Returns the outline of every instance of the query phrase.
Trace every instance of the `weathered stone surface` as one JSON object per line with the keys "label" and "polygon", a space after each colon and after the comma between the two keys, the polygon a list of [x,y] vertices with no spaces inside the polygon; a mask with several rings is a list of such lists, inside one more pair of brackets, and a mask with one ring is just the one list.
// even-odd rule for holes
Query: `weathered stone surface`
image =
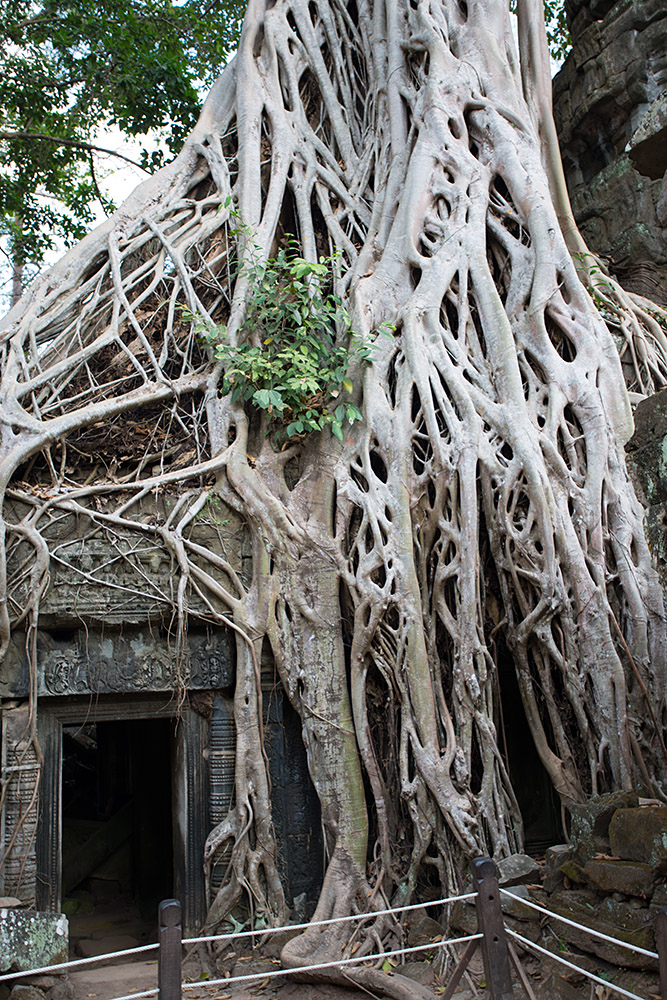
{"label": "weathered stone surface", "polygon": [[539,912],[524,904],[521,900],[530,900],[530,894],[525,885],[514,885],[512,888],[500,893],[501,907],[504,914],[511,916],[518,920],[524,921],[539,920]]}
{"label": "weathered stone surface", "polygon": [[[38,639],[38,656],[40,667],[38,679],[39,696],[171,691],[182,681],[191,690],[206,690],[230,687],[234,678],[233,656],[229,634],[222,628],[209,633],[192,628],[188,637],[189,663],[181,669],[174,654],[173,642],[149,629],[128,629],[121,632],[99,631],[92,629],[69,632],[62,636],[39,630]],[[9,652],[0,683],[0,697],[27,697],[29,684],[28,668],[24,647],[19,638]]]}
{"label": "weathered stone surface", "polygon": [[620,809],[614,814],[610,826],[610,839],[612,854],[624,860],[639,861],[657,869],[667,867],[667,806],[651,806],[632,809]]}
{"label": "weathered stone surface", "polygon": [[645,506],[667,503],[667,388],[638,403],[634,415],[635,428],[633,436],[626,445],[626,453],[628,457],[628,467],[639,496]]}
{"label": "weathered stone surface", "polygon": [[[634,413],[635,425],[634,434],[626,446],[627,466],[638,496],[645,508],[644,526],[653,564],[662,580],[663,586],[667,587],[667,390],[661,390],[638,404]],[[664,186],[667,193],[667,178]],[[649,674],[653,667],[648,665]]]}
{"label": "weathered stone surface", "polygon": [[434,973],[432,964],[428,962],[411,961],[397,968],[401,975],[416,982],[429,987],[434,980]]}
{"label": "weathered stone surface", "polygon": [[586,880],[583,872],[583,868],[571,858],[563,862],[560,870],[563,876],[572,882],[577,883],[585,883]]}
{"label": "weathered stone surface", "polygon": [[563,885],[563,874],[560,867],[572,857],[572,846],[568,844],[562,845],[555,845],[547,849],[545,856],[545,870],[544,887],[547,892],[552,892]]}
{"label": "weathered stone surface", "polygon": [[663,587],[667,589],[667,503],[660,503],[650,507],[645,511],[644,520],[644,527],[653,565],[661,579]]}
{"label": "weathered stone surface", "polygon": [[667,94],[663,94],[653,102],[644,115],[630,140],[628,152],[633,163],[641,173],[655,180],[661,179],[665,171],[665,165],[667,142]]}
{"label": "weathered stone surface", "polygon": [[[553,893],[549,900],[549,909],[588,928],[592,928],[608,936],[648,950],[655,950],[653,926],[654,914],[646,907],[636,907],[625,902],[619,902],[607,897],[601,904],[598,896],[590,890],[572,890]],[[572,927],[556,920],[551,920],[550,925],[558,937],[585,951],[613,964],[638,969],[657,969],[657,963],[653,960],[630,950],[592,936],[588,931]]]}
{"label": "weathered stone surface", "polygon": [[0,969],[6,970],[13,966],[18,972],[68,961],[68,922],[64,915],[17,909],[0,909]]}
{"label": "weathered stone surface", "polygon": [[535,860],[526,854],[515,854],[501,860],[497,864],[499,876],[499,884],[504,887],[529,884],[541,880],[542,870]]}
{"label": "weathered stone surface", "polygon": [[[588,955],[574,948],[567,947],[567,951],[563,952],[551,934],[547,934],[543,943],[553,953],[596,975],[608,977],[611,984],[625,990],[638,997],[647,998],[660,996],[660,991],[658,974],[646,971],[626,969],[604,962],[596,956]],[[598,997],[602,1000],[617,1000],[618,994],[603,987],[597,987],[582,975],[578,976],[556,962],[545,960],[541,967],[542,976],[532,984],[537,1000],[590,1000],[594,997]]]}
{"label": "weathered stone surface", "polygon": [[[113,539],[106,533],[95,533],[82,545],[82,537],[89,533],[93,522],[87,516],[73,514],[56,520],[43,531],[51,553],[57,550],[57,559],[52,559],[50,567],[50,584],[40,603],[40,626],[47,628],[77,628],[84,622],[96,625],[103,621],[107,626],[169,621],[172,611],[171,601],[162,589],[171,572],[171,552],[156,538],[149,538],[143,532],[122,531]],[[190,540],[226,559],[247,583],[251,570],[251,553],[248,533],[237,513],[220,501],[207,505],[188,530]],[[147,496],[134,507],[135,521],[154,524],[167,518],[179,499],[179,495],[164,493],[157,499]],[[18,521],[26,514],[27,506],[17,502],[7,506],[10,519]],[[206,603],[194,592],[189,599],[193,611],[206,613]],[[234,585],[224,571],[219,570],[221,583],[234,589]],[[15,600],[25,599],[26,592],[19,587],[15,594]],[[11,575],[17,568],[10,558],[8,571]],[[210,597],[214,604],[223,609],[215,597]]]}
{"label": "weathered stone surface", "polygon": [[74,1000],[75,994],[73,985],[68,980],[64,979],[53,985],[46,995],[46,1000]]}
{"label": "weathered stone surface", "polygon": [[[463,934],[475,934],[478,930],[478,922],[474,903],[458,902],[452,908],[450,916],[450,927],[454,930]],[[524,905],[523,910],[531,916],[525,919],[518,919],[504,910],[504,921],[506,926],[534,942],[538,942],[541,936],[540,923],[540,915],[538,911],[533,911]],[[538,892],[537,896],[532,890],[530,894],[531,900],[542,905],[546,905],[545,901]]]}
{"label": "weathered stone surface", "polygon": [[573,848],[573,860],[581,867],[596,854],[608,846],[604,838],[608,837],[610,822],[615,811],[621,808],[630,808],[638,806],[638,795],[634,792],[617,792],[591,798],[587,803],[573,806],[571,810],[571,826],[570,837]]}
{"label": "weathered stone surface", "polygon": [[667,12],[661,0],[566,0],[574,46],[554,82],[554,111],[574,213],[588,245],[616,262],[612,268],[629,288],[664,302],[667,298],[667,233],[657,211],[662,177],[667,167],[667,142],[660,142],[660,101],[663,97],[667,52],[664,40]]}
{"label": "weathered stone surface", "polygon": [[478,925],[476,911],[474,903],[462,902],[456,902],[452,907],[450,915],[450,926],[456,930],[464,934],[473,934],[477,932]]}
{"label": "weathered stone surface", "polygon": [[592,859],[585,865],[583,873],[587,882],[599,890],[612,893],[617,892],[622,894],[644,898],[650,898],[652,894],[655,880],[655,872],[651,867],[640,862]]}
{"label": "weathered stone surface", "polygon": [[664,908],[667,908],[667,885],[663,882],[656,886],[651,899],[650,905],[652,909],[657,910]]}
{"label": "weathered stone surface", "polygon": [[10,1000],[44,1000],[44,993],[36,987],[23,984],[18,984],[12,988],[10,995]]}
{"label": "weathered stone surface", "polygon": [[425,910],[418,910],[416,911],[411,911],[407,917],[408,935],[408,944],[411,946],[416,946],[438,940],[443,937],[443,927],[440,923],[429,916]]}

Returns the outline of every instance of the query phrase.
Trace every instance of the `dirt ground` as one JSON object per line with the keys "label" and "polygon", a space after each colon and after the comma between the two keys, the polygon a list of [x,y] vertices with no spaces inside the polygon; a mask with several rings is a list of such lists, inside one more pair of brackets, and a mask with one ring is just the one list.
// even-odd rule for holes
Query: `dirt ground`
{"label": "dirt ground", "polygon": [[[291,934],[275,935],[263,945],[261,953],[244,949],[237,954],[230,949],[224,958],[218,958],[218,973],[208,972],[209,977],[238,976],[258,973],[258,978],[243,984],[209,986],[203,981],[195,987],[183,991],[183,1000],[366,1000],[377,995],[357,988],[320,984],[315,985],[292,981],[286,976],[266,975],[281,970],[279,956],[282,947]],[[153,926],[147,926],[131,903],[119,913],[118,900],[112,900],[106,905],[96,905],[94,912],[83,911],[70,917],[70,945],[73,959],[111,953],[119,949],[148,944],[155,939]],[[152,952],[131,962],[119,960],[116,964],[85,967],[68,975],[74,995],[69,1000],[114,1000],[157,988],[157,962]],[[429,962],[409,962],[402,970],[413,980],[429,988],[434,1000],[443,987]],[[469,978],[463,979],[455,1000],[474,1000],[485,991],[471,991],[473,983],[483,978],[480,955],[472,959]],[[198,982],[207,966],[205,958],[194,949],[184,960],[183,977],[184,982]],[[436,941],[442,932],[441,926],[420,914],[413,931],[421,936],[409,944]],[[66,987],[56,1000],[65,1000]]]}
{"label": "dirt ground", "polygon": [[[246,984],[207,986],[205,982],[183,992],[183,1000],[366,1000],[377,995],[352,987],[348,988],[326,984],[309,984],[289,981],[287,977],[268,977],[264,976]],[[154,960],[72,972],[68,978],[74,990],[74,1000],[114,1000],[155,988],[157,981],[157,964]],[[410,963],[406,970],[414,980],[424,982],[431,979],[430,990],[435,1000],[443,988],[427,963]],[[280,967],[276,960],[256,960],[249,957],[240,969],[240,961],[234,969],[235,975],[274,971]],[[473,992],[464,979],[455,1000],[473,1000],[482,996],[483,990]],[[472,982],[480,977],[473,971]]]}

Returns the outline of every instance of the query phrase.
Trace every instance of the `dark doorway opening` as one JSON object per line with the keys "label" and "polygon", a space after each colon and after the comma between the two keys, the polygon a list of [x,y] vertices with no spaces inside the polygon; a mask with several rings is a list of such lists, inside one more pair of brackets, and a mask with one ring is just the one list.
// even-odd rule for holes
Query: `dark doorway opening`
{"label": "dark doorway opening", "polygon": [[563,841],[559,802],[547,772],[538,755],[525,714],[512,657],[506,648],[499,643],[497,662],[502,711],[500,740],[507,757],[507,764],[512,784],[523,819],[525,848],[528,854],[540,854],[549,846]]}
{"label": "dark doorway opening", "polygon": [[89,929],[101,920],[111,934],[131,931],[139,940],[155,922],[158,901],[174,895],[172,822],[173,720],[165,718],[117,720],[63,727],[62,796],[62,882],[63,908],[73,924]]}

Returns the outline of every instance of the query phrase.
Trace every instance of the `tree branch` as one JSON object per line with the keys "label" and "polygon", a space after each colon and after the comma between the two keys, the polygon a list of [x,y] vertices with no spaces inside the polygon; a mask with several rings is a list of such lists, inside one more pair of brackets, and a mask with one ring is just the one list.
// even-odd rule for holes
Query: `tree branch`
{"label": "tree branch", "polygon": [[150,172],[139,163],[119,152],[84,141],[52,136],[46,134],[23,131],[12,131],[0,130],[0,140],[27,139],[42,141],[92,152],[100,152],[120,159],[150,174]]}

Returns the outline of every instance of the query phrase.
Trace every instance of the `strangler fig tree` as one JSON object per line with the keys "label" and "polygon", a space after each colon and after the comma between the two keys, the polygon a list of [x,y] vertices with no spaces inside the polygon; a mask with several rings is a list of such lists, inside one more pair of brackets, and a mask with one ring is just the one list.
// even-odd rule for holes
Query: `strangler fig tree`
{"label": "strangler fig tree", "polygon": [[[4,541],[29,548],[30,603],[18,609],[4,575],[0,632],[5,645],[13,627],[36,629],[49,558],[41,527],[59,511],[83,511],[106,531],[141,530],[174,556],[173,604],[184,643],[191,594],[207,601],[207,619],[233,631],[236,639],[236,794],[232,811],[209,838],[208,851],[231,845],[231,865],[210,910],[211,927],[244,898],[269,920],[284,920],[287,906],[277,866],[261,726],[259,662],[270,655],[302,724],[310,771],[321,805],[328,860],[317,918],[414,899],[425,882],[457,888],[466,858],[484,851],[500,856],[521,847],[521,818],[499,735],[498,647],[510,652],[534,746],[565,808],[593,793],[641,785],[662,797],[665,630],[663,600],[642,529],[642,512],[625,469],[623,446],[633,430],[629,395],[650,395],[667,381],[667,345],[662,314],[599,273],[571,218],[551,116],[548,60],[539,0],[518,2],[518,45],[503,0],[250,0],[238,53],[214,86],[196,127],[176,160],[136,190],[117,213],[73,250],[26,295],[4,324],[2,396],[2,489],[29,511],[19,522],[6,514]],[[279,256],[288,270],[297,259],[326,267],[300,275],[311,296],[335,296],[348,316],[321,328],[341,363],[339,374],[303,403],[316,419],[344,404],[357,409],[339,411],[340,441],[328,418],[315,430],[276,402],[286,385],[278,379],[234,394],[228,366],[251,346],[260,368],[269,317],[249,323],[265,266],[274,269]],[[77,476],[75,444],[144,412],[157,422],[156,442],[86,482]],[[241,516],[251,539],[253,570],[248,581],[219,556],[192,545],[189,527],[215,494]],[[138,501],[157,489],[178,491],[177,514],[151,523],[136,516]],[[337,937],[312,931],[290,944],[290,962],[330,954]],[[42,468],[50,488],[35,499],[29,469]],[[283,335],[290,350],[298,342],[299,316]]]}

